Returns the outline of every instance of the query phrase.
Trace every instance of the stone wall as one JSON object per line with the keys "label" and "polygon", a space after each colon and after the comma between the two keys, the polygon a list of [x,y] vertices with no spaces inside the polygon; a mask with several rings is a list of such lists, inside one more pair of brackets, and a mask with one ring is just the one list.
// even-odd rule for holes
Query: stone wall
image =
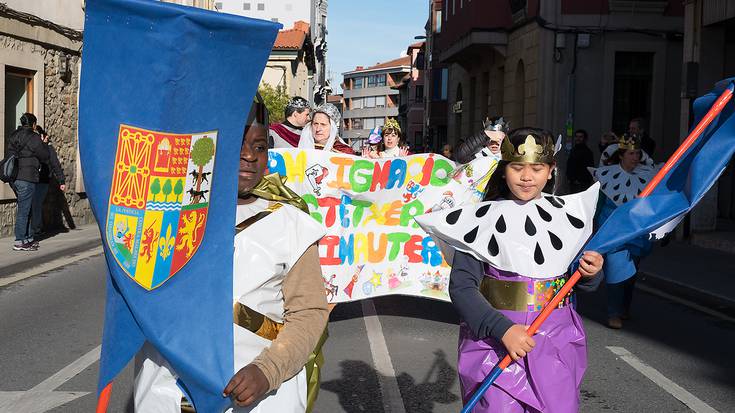
{"label": "stone wall", "polygon": [[[47,231],[54,232],[93,222],[94,220],[86,194],[76,192],[77,135],[79,68],[80,56],[78,52],[49,48],[0,34],[0,53],[8,49],[25,54],[42,55],[44,64],[43,79],[43,90],[34,90],[34,94],[42,94],[38,102],[43,102],[43,116],[39,118],[39,122],[49,134],[52,144],[56,150],[66,178],[66,190],[63,194],[56,185],[50,185],[44,208],[44,226]],[[0,236],[9,236],[13,234],[16,206],[15,200],[5,198],[0,205]],[[68,56],[69,73],[62,77],[59,71],[60,56]]]}

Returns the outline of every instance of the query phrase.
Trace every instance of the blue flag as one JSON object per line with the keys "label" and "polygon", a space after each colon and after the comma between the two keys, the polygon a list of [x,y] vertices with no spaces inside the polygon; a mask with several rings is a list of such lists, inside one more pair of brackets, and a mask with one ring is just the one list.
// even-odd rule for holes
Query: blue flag
{"label": "blue flag", "polygon": [[232,262],[239,154],[247,114],[280,25],[275,23],[146,0],[87,0],[80,99],[79,139],[86,190],[101,232],[109,273],[98,390],[107,387],[147,340],[168,360],[180,378],[180,384],[200,412],[222,411],[230,403],[221,393],[234,372],[233,357]]}
{"label": "blue flag", "polygon": [[[632,200],[616,208],[604,222],[585,247],[585,250],[591,250],[604,254],[616,251],[628,245],[634,245],[654,231],[658,232],[657,239],[663,231],[657,231],[662,226],[690,211],[703,197],[723,172],[735,151],[735,104],[732,99],[677,163],[666,175],[649,196]],[[734,86],[732,78],[719,83],[713,91],[699,98],[694,102],[695,124],[699,122],[726,88],[732,91]]]}

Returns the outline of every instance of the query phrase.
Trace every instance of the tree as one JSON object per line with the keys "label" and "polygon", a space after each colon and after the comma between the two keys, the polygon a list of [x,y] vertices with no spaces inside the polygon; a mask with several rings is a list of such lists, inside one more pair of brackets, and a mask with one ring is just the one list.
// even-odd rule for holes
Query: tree
{"label": "tree", "polygon": [[284,111],[286,106],[290,99],[288,95],[285,91],[285,87],[281,85],[274,87],[266,83],[262,83],[258,88],[258,92],[262,97],[269,114],[270,121],[273,123],[278,123],[284,121]]}
{"label": "tree", "polygon": [[163,186],[163,187],[162,191],[165,196],[164,202],[168,202],[167,199],[169,195],[172,191],[172,186],[171,181],[172,180],[168,179]]}
{"label": "tree", "polygon": [[[215,150],[214,141],[209,136],[205,136],[202,138],[197,140],[193,146],[191,153],[191,159],[194,164],[199,167],[198,174],[196,181],[196,186],[195,193],[199,193],[201,190],[201,185],[203,178],[202,174],[205,165],[211,160],[214,155]],[[197,204],[201,198],[201,194],[196,194],[192,200],[192,204]]]}
{"label": "tree", "polygon": [[161,186],[159,178],[155,178],[150,187],[150,191],[153,195],[153,200],[151,201],[155,202],[156,200],[157,195],[159,194],[161,190]]}
{"label": "tree", "polygon": [[179,198],[183,192],[183,181],[182,179],[178,179],[173,189],[175,196],[176,194],[176,198],[175,202],[180,202]]}

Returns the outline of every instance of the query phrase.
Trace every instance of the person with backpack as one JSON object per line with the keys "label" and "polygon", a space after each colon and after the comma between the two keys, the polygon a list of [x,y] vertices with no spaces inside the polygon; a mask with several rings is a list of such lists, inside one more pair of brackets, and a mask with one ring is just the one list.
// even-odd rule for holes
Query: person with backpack
{"label": "person with backpack", "polygon": [[14,180],[9,183],[17,198],[16,220],[14,229],[15,239],[13,250],[18,251],[34,251],[38,249],[38,242],[34,240],[30,225],[30,214],[36,185],[39,181],[39,172],[41,168],[41,163],[49,163],[49,154],[48,147],[42,142],[41,137],[35,131],[37,119],[32,113],[25,113],[20,117],[21,126],[9,136],[5,156],[13,155],[17,156],[17,174]]}

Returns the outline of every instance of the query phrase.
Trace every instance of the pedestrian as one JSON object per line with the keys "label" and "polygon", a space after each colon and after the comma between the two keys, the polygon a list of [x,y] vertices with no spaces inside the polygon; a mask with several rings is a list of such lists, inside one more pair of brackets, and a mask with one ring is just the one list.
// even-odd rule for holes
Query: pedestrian
{"label": "pedestrian", "polygon": [[37,126],[36,131],[41,137],[42,142],[45,144],[49,153],[49,160],[45,163],[41,163],[41,168],[39,172],[39,181],[35,188],[31,211],[31,226],[34,239],[38,240],[44,235],[43,228],[43,204],[47,194],[49,185],[51,178],[54,178],[60,190],[64,192],[66,188],[65,181],[65,177],[56,151],[49,141],[49,136],[41,126]]}
{"label": "pedestrian", "polygon": [[302,131],[298,147],[302,149],[316,149],[331,152],[336,152],[354,155],[354,151],[338,136],[338,132],[341,116],[337,108],[333,104],[327,103],[314,108],[311,122],[304,127]]}
{"label": "pedestrian", "polygon": [[442,149],[442,155],[446,158],[452,160],[454,160],[453,155],[453,149],[452,145],[448,144],[445,144]]}
{"label": "pedestrian", "polygon": [[[569,268],[592,231],[592,223],[598,192],[595,187],[583,193],[558,197],[546,192],[553,188],[556,163],[554,159],[555,145],[551,137],[539,129],[524,128],[513,131],[503,144],[501,160],[487,187],[483,203],[437,213],[443,215],[432,220],[432,214],[425,215],[418,220],[433,235],[455,248],[449,286],[451,301],[461,317],[458,356],[458,371],[465,404],[496,363],[507,354],[516,362],[501,375],[480,401],[473,412],[532,412],[569,413],[578,411],[580,386],[586,367],[586,338],[581,319],[574,309],[572,296],[565,298],[532,338],[525,329],[567,280]],[[602,268],[603,258],[598,252],[585,251],[579,261],[580,289],[594,288],[599,281],[595,276]]]}
{"label": "pedestrian", "polygon": [[587,167],[594,167],[594,157],[592,151],[587,145],[588,133],[583,129],[578,129],[574,135],[574,145],[568,157],[566,168],[566,175],[569,186],[569,193],[577,193],[585,190],[592,184],[592,177]]}
{"label": "pedestrian", "polygon": [[273,141],[273,148],[291,148],[298,147],[301,133],[305,125],[309,123],[311,106],[305,98],[298,96],[294,96],[287,104],[284,110],[284,121],[281,123],[274,123],[270,125],[269,131],[269,135]]}
{"label": "pedestrian", "polygon": [[[599,167],[609,165],[609,160],[619,149],[618,143],[622,137],[634,137],[627,133],[621,136],[620,138],[612,132],[609,132],[604,135],[600,145],[601,156],[598,165]],[[649,166],[654,166],[654,161],[643,149],[640,150],[641,156],[640,163]],[[606,143],[603,147],[602,142],[604,139]]]}
{"label": "pedestrian", "polygon": [[382,127],[381,134],[382,140],[378,144],[378,149],[377,154],[374,152],[363,152],[363,156],[365,156],[373,159],[401,157],[409,155],[409,149],[403,140],[402,132],[399,123],[393,118],[389,118]]}
{"label": "pedestrian", "polygon": [[6,157],[13,152],[18,158],[18,174],[16,180],[10,184],[17,198],[16,220],[14,229],[15,235],[13,250],[20,251],[36,251],[39,247],[38,241],[33,238],[30,215],[36,186],[39,181],[39,171],[42,164],[49,162],[49,154],[47,146],[43,143],[40,136],[35,131],[37,119],[32,113],[24,113],[20,119],[21,126],[9,136],[5,153]]}
{"label": "pedestrian", "polygon": [[628,128],[628,133],[635,138],[637,138],[640,142],[641,149],[647,153],[651,157],[653,157],[656,146],[656,142],[649,136],[644,119],[639,117],[630,120]]}
{"label": "pedestrian", "polygon": [[[601,190],[605,196],[597,215],[596,222],[599,227],[617,207],[635,198],[655,175],[657,169],[641,162],[642,152],[640,142],[632,137],[626,135],[621,138],[617,145],[619,149],[606,161],[607,165],[594,170],[594,178],[601,183]],[[634,288],[637,277],[637,269],[642,258],[650,253],[652,247],[650,242],[646,239],[639,239],[634,242],[628,243],[625,249],[606,254],[604,268],[607,296],[607,324],[609,328],[620,329],[623,325],[623,321],[630,318],[630,314]]]}
{"label": "pedestrian", "polygon": [[[268,123],[255,114],[260,112],[252,109],[245,131],[240,157],[234,252],[233,297],[234,323],[233,327],[235,374],[223,390],[223,395],[231,399],[234,412],[268,413],[273,412],[304,412],[307,407],[307,374],[304,367],[310,354],[316,347],[327,323],[328,313],[317,244],[325,230],[300,208],[306,207],[302,199],[283,186],[279,175],[264,177],[268,159]],[[177,376],[163,356],[150,344],[145,344],[136,358],[136,375],[134,391],[135,410],[139,412],[180,413],[183,393],[177,384]],[[181,340],[186,339],[183,331]]]}

